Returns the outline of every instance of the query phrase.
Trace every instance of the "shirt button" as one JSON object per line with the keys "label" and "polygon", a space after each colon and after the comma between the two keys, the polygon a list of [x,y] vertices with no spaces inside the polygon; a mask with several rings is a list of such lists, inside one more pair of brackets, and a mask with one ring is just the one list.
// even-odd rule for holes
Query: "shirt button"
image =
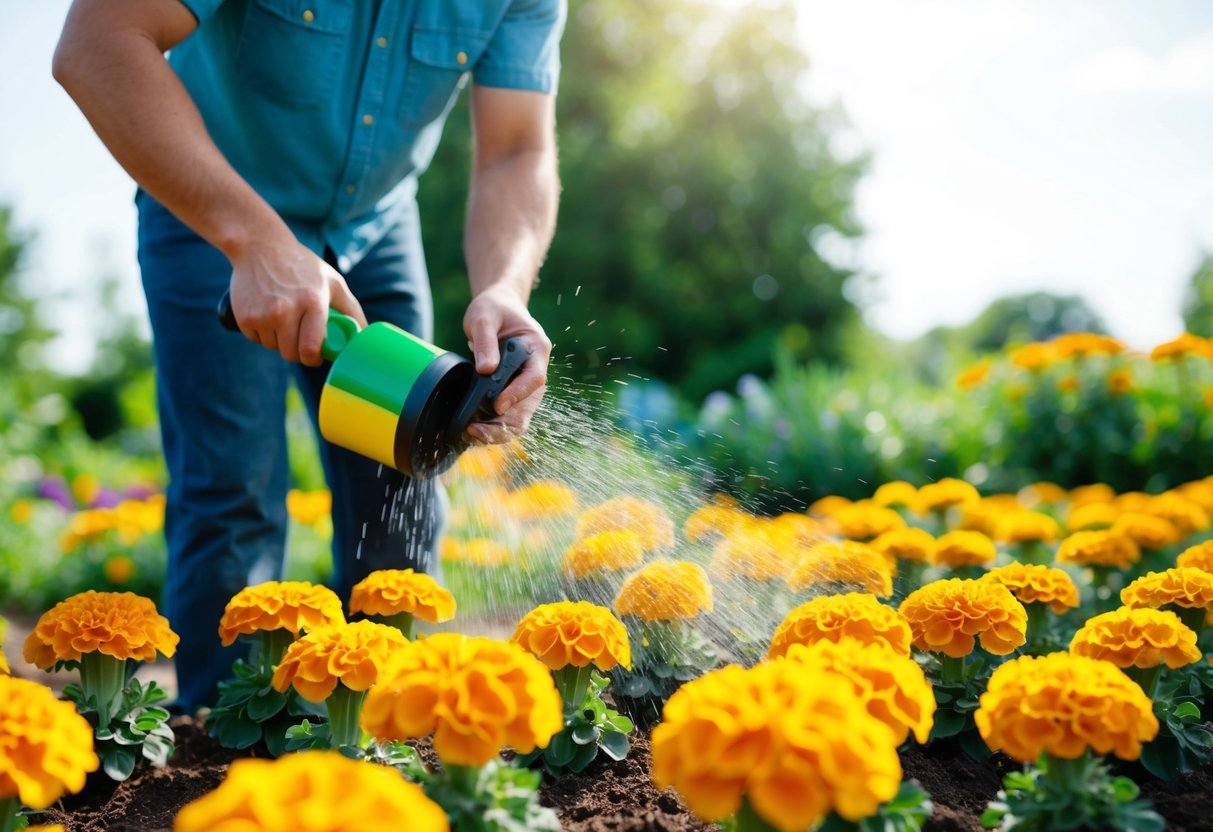
{"label": "shirt button", "polygon": [[310,10],[305,10],[302,14],[302,19],[306,22],[310,23],[314,21],[315,17],[314,12]]}
{"label": "shirt button", "polygon": [[347,184],[345,190],[347,194],[353,194],[356,190],[356,186],[353,184]]}
{"label": "shirt button", "polygon": [[363,124],[368,126],[374,124],[374,117],[370,114],[364,114],[361,119]]}
{"label": "shirt button", "polygon": [[463,51],[459,51],[456,56],[456,60],[459,65],[465,65],[468,61],[468,57],[467,53]]}
{"label": "shirt button", "polygon": [[386,48],[388,44],[388,41],[386,37],[379,37],[376,41],[376,45],[380,48]]}

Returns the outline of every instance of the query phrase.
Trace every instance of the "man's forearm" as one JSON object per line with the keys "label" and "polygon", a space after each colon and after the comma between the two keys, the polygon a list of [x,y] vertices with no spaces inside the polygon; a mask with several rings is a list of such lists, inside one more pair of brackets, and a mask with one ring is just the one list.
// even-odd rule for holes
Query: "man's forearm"
{"label": "man's forearm", "polygon": [[492,163],[476,166],[472,176],[464,248],[472,294],[477,295],[489,288],[504,287],[516,292],[523,302],[527,301],[553,236],[556,220],[559,188],[555,151],[550,148],[521,151],[495,159]]}

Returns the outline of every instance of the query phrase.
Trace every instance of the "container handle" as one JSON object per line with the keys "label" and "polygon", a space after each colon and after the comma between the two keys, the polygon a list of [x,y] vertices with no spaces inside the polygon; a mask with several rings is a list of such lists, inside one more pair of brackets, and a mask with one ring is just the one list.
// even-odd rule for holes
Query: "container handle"
{"label": "container handle", "polygon": [[[329,361],[333,361],[348,344],[351,339],[359,332],[360,328],[356,320],[334,309],[330,309],[326,329],[326,336],[322,345],[322,356]],[[231,304],[230,290],[224,292],[218,304],[217,313],[219,321],[226,330],[239,333],[239,326]]]}

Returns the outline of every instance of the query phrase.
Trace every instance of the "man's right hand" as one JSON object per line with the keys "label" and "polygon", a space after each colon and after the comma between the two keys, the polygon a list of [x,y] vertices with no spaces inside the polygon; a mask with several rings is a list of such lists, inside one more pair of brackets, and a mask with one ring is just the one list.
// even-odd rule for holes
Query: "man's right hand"
{"label": "man's right hand", "polygon": [[319,366],[323,361],[321,349],[325,337],[328,311],[331,307],[352,317],[362,326],[366,326],[365,314],[341,274],[310,250],[292,238],[249,245],[232,258],[231,299],[233,311],[241,332],[253,342],[278,352],[288,361],[298,361],[308,366]]}

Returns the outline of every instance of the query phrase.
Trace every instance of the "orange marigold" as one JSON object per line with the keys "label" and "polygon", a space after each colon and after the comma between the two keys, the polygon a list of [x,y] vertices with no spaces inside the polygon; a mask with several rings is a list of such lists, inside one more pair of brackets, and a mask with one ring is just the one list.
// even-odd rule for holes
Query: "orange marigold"
{"label": "orange marigold", "polygon": [[1071,508],[1089,504],[1110,503],[1116,499],[1116,491],[1103,482],[1074,487],[1070,490],[1068,497]]}
{"label": "orange marigold", "polygon": [[508,746],[524,754],[545,746],[564,725],[562,701],[547,667],[517,644],[451,633],[439,633],[400,648],[380,673],[379,680],[367,696],[360,719],[363,729],[380,740],[420,739],[433,733],[433,747],[444,765],[483,766]]}
{"label": "orange marigold", "polygon": [[645,621],[667,620],[672,621],[692,618],[703,612],[711,612],[713,608],[712,588],[706,572],[697,564],[684,561],[656,560],[626,578],[614,601],[615,612],[620,616],[634,615]]}
{"label": "orange marigold", "polygon": [[[58,700],[49,688],[30,681],[0,675],[0,803],[12,798],[33,809],[44,809],[52,805],[65,793],[77,793],[84,787],[87,773],[98,770],[99,760],[94,752],[92,727],[76,710],[72,702]],[[10,819],[0,816],[0,825]]]}
{"label": "orange marigold", "polygon": [[876,489],[871,499],[876,505],[888,507],[899,506],[912,507],[916,498],[918,489],[911,483],[904,481],[892,481],[883,484]]}
{"label": "orange marigold", "polygon": [[1124,395],[1133,391],[1134,384],[1132,370],[1127,367],[1121,367],[1109,372],[1106,379],[1107,388],[1110,395]]}
{"label": "orange marigold", "polygon": [[808,549],[787,579],[788,587],[795,592],[800,592],[815,586],[839,585],[858,588],[863,591],[886,597],[892,594],[893,566],[888,558],[868,545],[853,541],[844,541],[837,543],[827,542],[817,543]]}
{"label": "orange marigold", "polygon": [[1008,588],[1022,604],[1039,603],[1048,604],[1054,613],[1062,614],[1069,608],[1077,608],[1080,603],[1079,592],[1071,577],[1064,570],[1041,565],[1013,562],[994,569],[982,576],[983,580],[995,581]]}
{"label": "orange marigold", "polygon": [[1182,568],[1192,568],[1201,569],[1207,572],[1213,573],[1213,540],[1207,540],[1187,548],[1177,557],[1176,566]]}
{"label": "orange marigold", "polygon": [[983,358],[960,370],[955,379],[956,386],[963,390],[973,389],[987,381],[994,363],[988,358]]}
{"label": "orange marigold", "polygon": [[864,502],[841,508],[830,516],[831,525],[841,537],[851,540],[866,541],[890,530],[906,528],[905,519],[893,509],[870,503]]}
{"label": "orange marigold", "polygon": [[953,506],[965,506],[980,501],[980,495],[975,487],[965,481],[954,478],[945,478],[929,483],[919,488],[915,501],[914,510],[919,514],[927,514],[931,512],[944,510]]}
{"label": "orange marigold", "polygon": [[507,512],[522,521],[537,521],[574,514],[578,507],[578,498],[574,491],[566,485],[555,481],[545,480],[534,482],[506,494],[504,504]]}
{"label": "orange marigold", "polygon": [[878,552],[894,559],[925,563],[930,561],[937,541],[929,532],[918,528],[907,527],[888,531],[877,537],[870,545]]}
{"label": "orange marigold", "polygon": [[711,538],[729,534],[742,524],[750,520],[750,516],[733,505],[713,502],[702,506],[687,517],[683,527],[684,534],[691,542],[702,542]]}
{"label": "orange marigold", "polygon": [[353,587],[351,598],[351,613],[382,616],[392,616],[403,613],[413,615],[417,618],[432,623],[440,623],[453,619],[456,609],[456,602],[453,595],[429,575],[410,569],[400,570],[376,570]]}
{"label": "orange marigold", "polygon": [[624,495],[607,500],[583,511],[577,520],[575,537],[579,539],[605,531],[615,530],[632,531],[640,537],[646,551],[674,546],[675,530],[674,522],[660,505],[628,495]]}
{"label": "orange marigold", "polygon": [[631,651],[625,626],[607,608],[584,601],[551,603],[538,606],[525,615],[517,626],[511,640],[533,654],[552,670],[560,670],[567,666],[582,668],[592,664],[605,673],[618,665],[631,669]]}
{"label": "orange marigold", "polygon": [[273,675],[272,686],[281,693],[293,686],[300,696],[312,702],[323,702],[331,695],[339,682],[352,691],[364,691],[376,682],[380,670],[391,654],[410,643],[396,627],[369,621],[358,621],[353,623],[324,626],[309,632],[290,644]]}
{"label": "orange marigold", "polygon": [[1035,372],[1045,369],[1058,359],[1055,351],[1050,344],[1042,342],[1031,342],[1014,349],[1009,356],[1011,362],[1022,369]]}
{"label": "orange marigold", "polygon": [[1114,355],[1123,352],[1125,348],[1123,343],[1112,337],[1093,333],[1073,332],[1060,335],[1056,337],[1050,342],[1056,354],[1062,359],[1098,355]]}
{"label": "orange marigold", "polygon": [[994,534],[998,521],[1008,514],[1023,509],[1016,496],[1011,494],[997,494],[984,497],[976,502],[967,504],[962,511],[957,530],[974,531],[990,536]]}
{"label": "orange marigold", "polygon": [[853,504],[851,500],[845,497],[834,495],[827,495],[815,501],[808,506],[806,510],[809,515],[824,518],[830,518],[839,510],[850,506]]}
{"label": "orange marigold", "polygon": [[791,573],[795,560],[802,549],[799,544],[788,541],[787,535],[781,535],[767,525],[751,523],[736,529],[718,542],[714,547],[709,569],[712,575],[723,580],[748,579],[762,581],[784,579]]}
{"label": "orange marigold", "polygon": [[990,748],[1023,762],[1034,762],[1043,751],[1062,759],[1075,759],[1091,748],[1098,754],[1114,753],[1127,761],[1139,758],[1142,743],[1153,739],[1159,727],[1151,702],[1140,687],[1111,662],[1060,652],[1041,657],[1023,656],[1005,663],[995,670],[974,716],[979,731]]}
{"label": "orange marigold", "polygon": [[885,724],[894,732],[897,746],[903,743],[911,731],[920,745],[927,742],[932,726],[936,704],[933,689],[919,664],[906,655],[899,654],[884,644],[866,643],[846,639],[840,642],[819,641],[809,645],[793,644],[786,655],[789,660],[817,666],[843,677],[852,685],[854,695],[864,704],[870,714]]}
{"label": "orange marigold", "polygon": [[325,625],[343,623],[345,619],[341,600],[328,588],[301,581],[270,581],[243,589],[235,595],[227,605],[219,625],[219,633],[223,646],[231,645],[239,635],[247,635],[262,631],[285,630],[295,634]]}
{"label": "orange marigold", "polygon": [[1209,357],[1213,356],[1213,349],[1207,339],[1188,332],[1185,332],[1173,340],[1159,344],[1151,350],[1150,357],[1152,361],[1162,361],[1180,359],[1190,356]]}
{"label": "orange marigold", "polygon": [[321,489],[310,491],[305,491],[298,489],[291,489],[288,493],[286,499],[287,512],[291,519],[302,525],[314,526],[322,521],[331,517],[332,505],[332,495],[328,489]]}
{"label": "orange marigold", "polygon": [[769,659],[784,656],[792,644],[811,644],[822,640],[836,642],[846,639],[866,643],[884,644],[900,655],[909,656],[912,637],[909,624],[897,610],[880,602],[873,595],[858,593],[820,596],[802,604],[789,612],[774,632],[768,653]]}
{"label": "orange marigold", "polygon": [[718,821],[739,811],[743,794],[758,815],[780,832],[796,832],[811,828],[832,810],[852,822],[868,816],[898,791],[902,773],[891,729],[868,712],[849,686],[833,683],[838,677],[818,667],[780,659],[747,669],[734,665],[710,672],[682,686],[665,704],[662,722],[652,731],[652,765],[654,782],[661,788],[674,786],[697,816],[706,821]]}
{"label": "orange marigold", "polygon": [[1143,510],[1147,513],[1170,521],[1178,530],[1182,536],[1208,530],[1211,524],[1209,513],[1201,506],[1176,491],[1169,491],[1150,498]]}
{"label": "orange marigold", "polygon": [[1128,607],[1144,607],[1161,608],[1168,605],[1179,607],[1213,610],[1213,574],[1194,567],[1177,567],[1160,572],[1151,572],[1137,579],[1121,590],[1121,602]]}
{"label": "orange marigold", "polygon": [[1070,645],[1070,651],[1075,654],[1109,661],[1121,668],[1153,668],[1163,662],[1171,669],[1200,661],[1202,654],[1197,645],[1197,634],[1183,623],[1174,612],[1145,608],[1122,608],[1092,617],[1075,634]]}
{"label": "orange marigold", "polygon": [[1131,537],[1114,531],[1078,531],[1065,538],[1060,544],[1055,557],[1058,563],[1069,563],[1081,566],[1102,566],[1120,568],[1126,568],[1139,560],[1141,555],[1138,545]]}
{"label": "orange marigold", "polygon": [[1148,550],[1160,550],[1179,542],[1182,536],[1180,530],[1169,520],[1145,512],[1130,511],[1120,514],[1110,530],[1129,537],[1142,548]]}
{"label": "orange marigold", "polygon": [[966,657],[975,647],[974,636],[979,635],[982,647],[994,655],[1006,655],[1026,642],[1027,615],[1023,606],[1007,588],[996,582],[953,578],[930,583],[910,593],[901,604],[899,610],[909,623],[915,646],[922,650],[939,652],[953,658]]}
{"label": "orange marigold", "polygon": [[1071,532],[1087,530],[1108,529],[1113,525],[1120,514],[1120,510],[1110,503],[1090,503],[1077,506],[1071,509],[1066,520],[1066,529]]}
{"label": "orange marigold", "polygon": [[565,550],[563,558],[563,569],[577,578],[581,579],[599,572],[613,572],[636,567],[643,561],[645,550],[641,537],[633,531],[612,530],[595,534],[574,543]]}
{"label": "orange marigold", "polygon": [[1054,505],[1065,502],[1067,498],[1067,491],[1055,483],[1044,481],[1039,481],[1023,487],[1017,495],[1017,500],[1029,509],[1041,505]]}
{"label": "orange marigold", "polygon": [[1052,542],[1060,536],[1060,527],[1055,519],[1044,513],[1028,510],[1022,510],[1007,514],[997,522],[993,536],[996,540],[1007,543],[1044,542]]}
{"label": "orange marigold", "polygon": [[931,559],[934,564],[953,568],[968,566],[984,566],[993,562],[997,556],[997,550],[992,540],[984,534],[976,531],[958,530],[943,535],[934,542]]}
{"label": "orange marigold", "polygon": [[70,597],[43,614],[25,642],[24,659],[39,668],[50,669],[59,661],[79,661],[83,655],[96,652],[120,661],[133,660],[144,662],[154,661],[159,654],[169,657],[175,654],[179,638],[170,628],[168,620],[158,613],[152,600],[130,593],[97,592],[90,590]]}

